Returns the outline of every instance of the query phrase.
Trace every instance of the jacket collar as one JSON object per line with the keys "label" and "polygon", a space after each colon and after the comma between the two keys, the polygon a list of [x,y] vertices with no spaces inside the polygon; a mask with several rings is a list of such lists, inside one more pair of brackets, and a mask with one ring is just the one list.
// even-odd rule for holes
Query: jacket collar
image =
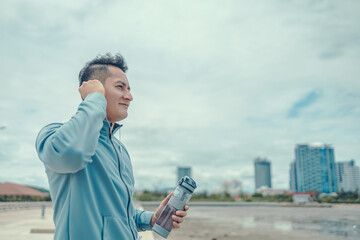
{"label": "jacket collar", "polygon": [[[110,129],[113,123],[109,122],[105,120],[103,120],[103,126],[101,130],[101,134],[107,134],[105,135],[109,136]],[[113,135],[124,125],[116,123],[115,124],[115,125],[112,131],[111,135]]]}

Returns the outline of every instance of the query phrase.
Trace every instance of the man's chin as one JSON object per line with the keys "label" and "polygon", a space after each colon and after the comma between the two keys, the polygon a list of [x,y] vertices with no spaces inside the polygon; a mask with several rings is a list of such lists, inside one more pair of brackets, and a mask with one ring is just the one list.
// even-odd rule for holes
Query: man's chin
{"label": "man's chin", "polygon": [[126,117],[127,119],[128,114],[126,113],[127,114],[116,115],[118,116],[110,117],[108,115],[108,120],[111,122],[118,122],[125,119]]}
{"label": "man's chin", "polygon": [[117,122],[125,119],[126,117],[127,119],[128,114],[127,113],[125,114],[121,114],[118,118]]}

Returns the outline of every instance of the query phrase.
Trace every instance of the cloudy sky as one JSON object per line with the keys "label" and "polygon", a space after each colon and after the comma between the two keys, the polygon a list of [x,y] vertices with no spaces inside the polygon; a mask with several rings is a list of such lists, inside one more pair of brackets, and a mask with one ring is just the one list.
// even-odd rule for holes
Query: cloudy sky
{"label": "cloudy sky", "polygon": [[272,176],[273,188],[289,189],[289,164],[294,158],[294,148],[297,143],[323,142],[334,145],[336,162],[354,159],[360,164],[360,7],[360,1],[229,1],[99,1],[89,0],[69,1],[15,0],[0,2],[1,55],[0,120],[0,182],[11,181],[44,187],[48,186],[46,175],[34,147],[35,136],[43,126],[52,122],[66,122],[75,112],[81,100],[78,93],[77,74],[84,64],[100,53],[119,52],[125,57],[129,66],[128,77],[134,98],[120,136],[131,154],[137,189],[151,189],[175,186],[177,166],[192,166],[194,178],[202,190],[220,188],[222,181],[236,179],[242,181],[245,190],[252,192],[254,187],[254,175],[253,158],[266,156],[272,163]]}

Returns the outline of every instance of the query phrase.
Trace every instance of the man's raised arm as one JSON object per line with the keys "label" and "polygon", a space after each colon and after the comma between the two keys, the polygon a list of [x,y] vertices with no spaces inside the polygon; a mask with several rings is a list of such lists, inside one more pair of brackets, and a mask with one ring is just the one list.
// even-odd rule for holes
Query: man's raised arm
{"label": "man's raised arm", "polygon": [[84,168],[86,164],[91,162],[91,156],[95,155],[95,150],[103,123],[106,116],[106,109],[107,103],[104,96],[105,91],[101,82],[97,80],[91,80],[83,83],[79,91],[84,101],[79,105],[77,113],[67,122],[63,124],[56,123],[45,126],[39,133],[36,140],[36,147],[39,157],[46,167],[56,172],[63,173],[74,173]]}

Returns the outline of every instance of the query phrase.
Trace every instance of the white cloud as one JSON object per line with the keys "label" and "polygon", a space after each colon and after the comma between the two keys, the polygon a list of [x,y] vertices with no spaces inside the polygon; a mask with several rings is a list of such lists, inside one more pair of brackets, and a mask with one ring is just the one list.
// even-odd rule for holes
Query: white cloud
{"label": "white cloud", "polygon": [[[39,0],[28,3],[21,1],[1,2],[0,10],[3,52],[0,67],[2,73],[0,95],[1,126],[7,126],[0,133],[0,174],[3,180],[32,178],[44,187],[46,177],[34,148],[34,141],[37,133],[46,123],[67,121],[75,112],[80,100],[77,90],[77,75],[84,63],[99,53],[121,51],[129,65],[128,76],[135,99],[122,131],[122,138],[131,153],[138,188],[149,188],[174,185],[177,165],[191,165],[200,188],[219,188],[222,180],[241,179],[245,188],[250,191],[253,187],[253,159],[258,156],[268,157],[272,162],[273,186],[279,188],[288,188],[288,167],[294,156],[293,150],[296,143],[320,141],[334,144],[336,160],[360,159],[359,142],[360,99],[359,94],[360,26],[359,3],[355,1],[338,2],[318,1],[262,2],[240,1],[227,1],[220,4],[216,1],[152,1],[148,3],[137,1],[128,2],[116,1],[49,1],[45,3]],[[296,118],[288,118],[289,110],[307,94],[316,90],[321,91],[320,97],[314,103],[299,110]]]}

